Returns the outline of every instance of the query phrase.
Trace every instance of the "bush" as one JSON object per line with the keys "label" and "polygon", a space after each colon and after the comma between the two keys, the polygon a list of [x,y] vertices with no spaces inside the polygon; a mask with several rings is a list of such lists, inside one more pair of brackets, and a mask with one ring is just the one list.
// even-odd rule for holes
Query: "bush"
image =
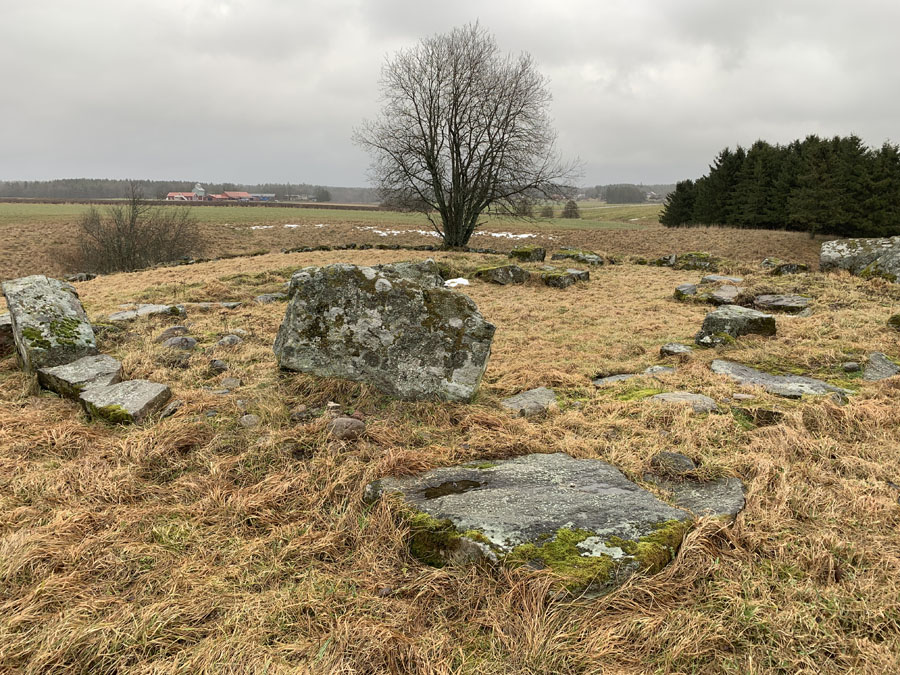
{"label": "bush", "polygon": [[574,200],[568,200],[565,205],[563,211],[561,215],[562,218],[568,218],[573,219],[580,218],[580,213],[579,208],[577,204]]}
{"label": "bush", "polygon": [[187,207],[151,206],[145,202],[137,185],[131,184],[125,205],[108,207],[103,213],[92,207],[82,218],[78,225],[79,240],[73,262],[79,270],[100,273],[137,270],[161,263],[199,254],[202,248],[199,229],[196,221]]}
{"label": "bush", "polygon": [[542,218],[554,218],[554,211],[552,205],[545,205],[541,210],[540,214]]}

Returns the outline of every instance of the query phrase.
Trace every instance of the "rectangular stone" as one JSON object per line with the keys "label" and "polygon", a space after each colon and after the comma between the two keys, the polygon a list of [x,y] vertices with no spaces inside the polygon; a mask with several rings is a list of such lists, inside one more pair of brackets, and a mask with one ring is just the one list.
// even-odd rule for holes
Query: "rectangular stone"
{"label": "rectangular stone", "polygon": [[115,384],[121,380],[122,372],[122,366],[119,361],[109,356],[100,354],[81,358],[71,363],[48,368],[42,368],[37,372],[40,385],[65,397],[77,400],[82,392],[94,386],[101,386]]}
{"label": "rectangular stone", "polygon": [[82,392],[79,399],[86,411],[91,417],[113,423],[139,423],[162,408],[171,397],[171,390],[168,386],[144,380],[131,380],[106,386],[96,386]]}

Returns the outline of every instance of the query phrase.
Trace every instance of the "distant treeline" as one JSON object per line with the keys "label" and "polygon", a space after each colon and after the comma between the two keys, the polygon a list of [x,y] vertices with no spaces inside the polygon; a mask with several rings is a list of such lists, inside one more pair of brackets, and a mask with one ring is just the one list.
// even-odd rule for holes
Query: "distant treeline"
{"label": "distant treeline", "polygon": [[598,185],[582,189],[584,196],[589,199],[600,199],[612,204],[641,203],[651,200],[661,200],[676,188],[674,184],[645,185],[641,184],[611,184],[609,185]]}
{"label": "distant treeline", "polygon": [[872,237],[900,235],[900,147],[886,142],[880,149],[867,148],[857,136],[824,138],[812,135],[785,145],[772,145],[764,141],[757,141],[747,150],[739,146],[733,151],[727,148],[720,152],[707,175],[699,179],[679,182],[668,198],[659,221],[669,227],[700,225],[725,225],[742,228],[785,229],[844,236]]}
{"label": "distant treeline", "polygon": [[[131,180],[77,178],[42,181],[0,181],[0,198],[19,198],[72,200],[95,199],[113,199],[126,197]],[[261,184],[249,185],[229,183],[205,183],[201,182],[209,195],[226,191],[244,191],[252,193],[275,194],[277,199],[287,201],[289,195],[300,195],[310,197],[328,195],[333,202],[348,203],[374,203],[379,200],[373,188],[354,188],[323,186],[308,184]],[[164,181],[136,180],[146,198],[164,199],[169,192],[190,192],[197,181]]]}

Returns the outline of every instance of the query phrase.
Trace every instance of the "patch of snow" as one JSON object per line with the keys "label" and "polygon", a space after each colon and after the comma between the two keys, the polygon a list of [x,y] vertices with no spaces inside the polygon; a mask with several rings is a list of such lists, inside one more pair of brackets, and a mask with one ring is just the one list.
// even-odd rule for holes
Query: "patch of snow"
{"label": "patch of snow", "polygon": [[509,232],[475,232],[473,236],[488,236],[496,238],[519,239],[534,238],[538,236],[535,234],[527,233],[517,234]]}
{"label": "patch of snow", "polygon": [[444,281],[444,287],[451,288],[455,288],[461,286],[467,286],[471,284],[467,279],[463,278],[455,278]]}
{"label": "patch of snow", "polygon": [[283,227],[285,228],[289,228],[293,229],[301,227],[301,225],[299,224],[284,224]]}
{"label": "patch of snow", "polygon": [[254,230],[273,229],[275,225],[259,225],[255,226],[252,226],[248,229]]}

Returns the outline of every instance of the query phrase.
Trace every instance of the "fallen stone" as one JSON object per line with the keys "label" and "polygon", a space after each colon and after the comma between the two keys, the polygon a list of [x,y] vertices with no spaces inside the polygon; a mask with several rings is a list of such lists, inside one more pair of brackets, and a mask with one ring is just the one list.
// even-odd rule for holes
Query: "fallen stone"
{"label": "fallen stone", "polygon": [[718,305],[729,305],[733,304],[742,291],[742,289],[733,285],[725,284],[708,294],[708,300],[711,304]]}
{"label": "fallen stone", "polygon": [[61,365],[98,353],[95,335],[76,292],[70,284],[41,275],[36,275],[2,282],[2,290],[7,302],[13,339],[20,363],[26,372],[33,372],[41,368]]}
{"label": "fallen stone", "polygon": [[389,280],[382,270],[337,263],[326,267],[301,270],[292,276],[292,296],[274,346],[278,365],[284,369],[369,383],[388,395],[411,400],[438,399],[468,402],[474,397],[486,367],[495,328],[482,317],[473,301],[464,295],[441,287],[427,288],[405,279]]}
{"label": "fallen stone", "polygon": [[779,311],[789,313],[799,313],[806,309],[809,305],[811,300],[810,298],[797,295],[781,295],[766,294],[757,296],[754,300],[754,305],[761,310],[770,311]]}
{"label": "fallen stone", "polygon": [[230,334],[223,337],[217,342],[217,347],[231,347],[239,345],[243,342],[242,338],[234,334]]}
{"label": "fallen stone", "polygon": [[247,428],[254,428],[260,424],[260,419],[257,415],[253,414],[246,414],[239,419],[239,423],[242,427]]}
{"label": "fallen stone", "polygon": [[285,293],[267,293],[255,297],[254,300],[257,304],[267,304],[284,301],[288,300],[288,295]]}
{"label": "fallen stone", "polygon": [[530,274],[528,271],[516,265],[504,265],[479,269],[474,274],[475,277],[491,283],[502,285],[515,284],[522,284],[529,280]]}
{"label": "fallen stone", "polygon": [[637,571],[657,572],[672,559],[692,521],[688,512],[671,507],[631,481],[612,465],[593,459],[575,459],[563,453],[529,455],[500,461],[435,469],[417,477],[386,478],[366,486],[365,497],[370,503],[383,494],[397,493],[420,514],[411,518],[410,551],[428,564],[469,563],[485,560],[551,568],[564,578],[568,590],[601,593],[615,588]]}
{"label": "fallen stone", "polygon": [[222,308],[230,310],[237,309],[244,303],[240,302],[220,302],[219,304]]}
{"label": "fallen stone", "polygon": [[794,375],[773,375],[738,363],[716,359],[711,364],[712,371],[718,374],[726,375],[740,384],[760,386],[770,393],[788,398],[800,398],[805,395],[825,395],[832,392],[853,393],[841,388],[810,377]]}
{"label": "fallen stone", "polygon": [[738,392],[733,394],[732,395],[732,399],[738,401],[747,401],[752,400],[756,398],[756,396],[752,394]]}
{"label": "fallen stone", "polygon": [[775,317],[755,310],[733,305],[726,305],[707,314],[695,341],[702,346],[713,346],[727,341],[726,337],[735,338],[749,334],[757,334],[765,336],[774,336],[776,332]]}
{"label": "fallen stone", "polygon": [[182,317],[186,316],[186,311],[182,305],[144,304],[139,304],[135,309],[128,309],[109,315],[108,320],[112,322],[121,322],[132,321],[140,317],[155,316],[163,316]]}
{"label": "fallen stone", "polygon": [[691,474],[696,471],[697,467],[695,463],[688,457],[680,453],[662,451],[653,456],[650,461],[651,468],[659,474],[665,476],[681,477]]}
{"label": "fallen stone", "polygon": [[110,385],[91,387],[80,394],[79,400],[90,417],[117,424],[132,423],[140,423],[161,409],[171,397],[171,391],[168,386],[144,380],[131,380]]}
{"label": "fallen stone", "polygon": [[365,431],[366,426],[364,422],[353,417],[345,416],[334,418],[329,422],[327,427],[330,434],[337,439],[346,441],[358,439]]}
{"label": "fallen stone", "polygon": [[220,385],[227,389],[234,389],[239,387],[243,384],[241,378],[231,377],[226,377],[221,380]]}
{"label": "fallen stone", "polygon": [[650,400],[671,404],[690,405],[695,413],[710,413],[718,410],[718,404],[712,399],[704,395],[686,392],[669,392],[651,396]]}
{"label": "fallen stone", "polygon": [[509,258],[512,258],[522,262],[544,262],[546,255],[546,251],[544,248],[536,246],[520,246],[510,251]]}
{"label": "fallen stone", "polygon": [[212,359],[209,364],[208,368],[211,375],[217,375],[222,373],[228,370],[228,364],[222,360],[216,359]]}
{"label": "fallen stone", "polygon": [[0,357],[15,350],[15,341],[14,341],[11,317],[9,313],[0,314]]}
{"label": "fallen stone", "polygon": [[694,350],[690,346],[677,343],[670,343],[663,345],[660,349],[660,355],[665,357],[668,356],[680,356],[689,354]]}
{"label": "fallen stone", "polygon": [[698,294],[698,287],[696,284],[687,283],[677,286],[674,292],[674,299],[681,301],[695,298]]}
{"label": "fallen stone", "polygon": [[603,265],[604,261],[602,257],[591,251],[571,248],[563,248],[551,255],[551,260],[563,260],[570,259],[584,264],[595,265]]}
{"label": "fallen stone", "polygon": [[550,287],[559,288],[566,288],[573,285],[578,281],[589,281],[589,272],[575,269],[568,269],[564,271],[558,270],[550,270],[541,272],[541,279],[544,284]]}
{"label": "fallen stone", "polygon": [[671,266],[675,269],[680,270],[702,270],[714,272],[718,269],[719,259],[714,257],[707,253],[701,252],[690,252],[684,254],[676,255],[674,261]]}
{"label": "fallen stone", "polygon": [[863,379],[870,381],[879,381],[900,374],[900,367],[896,364],[883,353],[875,352],[869,355],[863,374]]}
{"label": "fallen stone", "polygon": [[592,385],[599,387],[603,387],[632,378],[649,375],[653,375],[670,374],[676,372],[674,368],[666,366],[650,366],[641,373],[619,374],[592,379]]}
{"label": "fallen stone", "polygon": [[38,369],[38,379],[41,386],[57,393],[64,397],[78,400],[81,392],[94,386],[111,385],[120,381],[122,376],[122,365],[118,360],[106,355],[99,354],[85,357],[64,365]]}
{"label": "fallen stone", "polygon": [[743,282],[743,278],[741,277],[726,276],[722,275],[713,274],[711,275],[707,275],[702,278],[700,284],[705,284],[720,283],[737,284]]}
{"label": "fallen stone", "polygon": [[187,327],[182,325],[175,325],[167,328],[155,338],[154,342],[158,343],[162,343],[174,337],[177,337],[185,335],[189,332]]}
{"label": "fallen stone", "polygon": [[809,271],[809,265],[798,263],[780,263],[771,268],[771,274],[775,276],[780,276],[794,274],[805,273]]}
{"label": "fallen stone", "polygon": [[853,361],[841,363],[841,367],[844,372],[851,373],[859,372],[861,369],[860,363]]}
{"label": "fallen stone", "polygon": [[820,255],[820,269],[824,271],[843,269],[855,275],[866,277],[882,277],[895,282],[900,272],[900,236],[882,238],[854,238],[829,241],[822,244]]}
{"label": "fallen stone", "polygon": [[184,350],[185,351],[190,351],[196,348],[197,342],[195,338],[187,336],[175,336],[177,337],[172,337],[164,341],[163,345],[168,348]]}
{"label": "fallen stone", "polygon": [[501,405],[505,408],[511,410],[520,416],[527,417],[546,413],[552,404],[556,403],[556,395],[554,391],[545,387],[539,387],[502,400]]}

